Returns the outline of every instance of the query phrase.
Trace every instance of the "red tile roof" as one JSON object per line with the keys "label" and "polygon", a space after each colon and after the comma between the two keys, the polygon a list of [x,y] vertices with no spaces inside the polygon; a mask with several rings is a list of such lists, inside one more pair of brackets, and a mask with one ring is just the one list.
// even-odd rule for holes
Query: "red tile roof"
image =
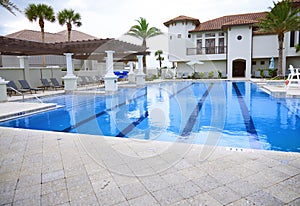
{"label": "red tile roof", "polygon": [[[7,37],[14,38],[24,40],[34,41],[38,42],[42,42],[41,37],[41,33],[40,31],[26,30],[22,30],[8,35],[5,36]],[[66,40],[67,42],[67,31],[65,30],[57,33],[53,33],[45,32],[45,43],[65,42]],[[71,41],[76,41],[92,39],[96,39],[97,37],[92,36],[79,31],[73,30],[71,32]]]}
{"label": "red tile roof", "polygon": [[260,18],[262,18],[266,17],[267,12],[260,12],[258,13],[253,13],[241,14],[225,16],[211,20],[204,22],[199,25],[193,30],[189,31],[191,32],[208,31],[218,30],[221,30],[223,26],[227,26],[244,25],[253,24],[258,22]]}
{"label": "red tile roof", "polygon": [[182,15],[179,16],[174,18],[164,23],[164,25],[168,27],[171,24],[177,22],[182,22],[189,21],[193,22],[196,26],[200,24],[200,21],[198,19]]}

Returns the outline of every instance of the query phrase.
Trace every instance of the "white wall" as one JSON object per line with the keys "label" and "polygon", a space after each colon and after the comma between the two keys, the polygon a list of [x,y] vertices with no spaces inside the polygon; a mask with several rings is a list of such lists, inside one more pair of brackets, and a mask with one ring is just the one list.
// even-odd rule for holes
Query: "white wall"
{"label": "white wall", "polygon": [[[170,24],[168,28],[168,32],[169,52],[169,61],[187,60],[186,49],[186,48],[190,48],[195,47],[194,42],[192,38],[188,38],[188,31],[189,31],[195,28],[195,25],[190,22],[186,23],[182,22],[178,22],[175,24]],[[181,36],[181,38],[178,38],[179,33]]]}
{"label": "white wall", "polygon": [[[195,65],[195,71],[198,72],[203,72],[207,73],[211,71],[214,71],[216,75],[218,70],[222,72],[222,76],[226,76],[226,61],[222,60],[224,61],[203,61],[204,64],[200,65]],[[177,73],[182,73],[187,72],[191,76],[194,71],[194,67],[192,66],[190,66],[184,62],[178,62],[177,65]]]}
{"label": "white wall", "polygon": [[253,52],[252,57],[255,58],[263,58],[278,57],[278,44],[277,35],[256,35],[254,36],[253,37]]}
{"label": "white wall", "polygon": [[[53,77],[58,79],[59,81],[63,75],[62,71],[61,73],[61,68],[30,68],[29,71],[30,80],[28,81],[31,87],[37,87],[42,85],[40,78],[47,78],[48,80]],[[24,68],[0,68],[0,76],[6,80],[8,81],[13,80],[17,85],[20,89],[20,86],[18,80],[22,80],[25,79],[25,73]]]}
{"label": "white wall", "polygon": [[[228,29],[228,36],[227,49],[228,55],[227,68],[228,78],[232,78],[233,59],[234,60],[238,59],[242,59],[246,60],[246,70],[245,74],[246,78],[251,78],[251,57],[252,35],[252,29],[247,26],[235,26]],[[239,40],[237,38],[239,35],[243,37],[241,38],[243,39]]]}

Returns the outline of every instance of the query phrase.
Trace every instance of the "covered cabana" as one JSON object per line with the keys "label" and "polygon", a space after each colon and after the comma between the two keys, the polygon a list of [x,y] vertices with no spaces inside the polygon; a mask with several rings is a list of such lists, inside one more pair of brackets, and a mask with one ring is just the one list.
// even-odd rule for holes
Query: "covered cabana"
{"label": "covered cabana", "polygon": [[[73,73],[72,59],[91,60],[96,60],[99,62],[106,62],[106,73],[113,70],[113,62],[123,62],[136,61],[138,60],[137,55],[144,55],[148,54],[145,47],[140,46],[133,44],[117,40],[112,38],[102,39],[97,39],[67,42],[45,43],[38,42],[18,39],[0,36],[0,55],[12,55],[22,57],[40,55],[66,55],[67,70],[67,74],[64,78],[66,90],[72,90],[76,89],[76,77]],[[69,79],[72,79],[72,83],[68,85]],[[24,67],[29,64],[23,63]]]}

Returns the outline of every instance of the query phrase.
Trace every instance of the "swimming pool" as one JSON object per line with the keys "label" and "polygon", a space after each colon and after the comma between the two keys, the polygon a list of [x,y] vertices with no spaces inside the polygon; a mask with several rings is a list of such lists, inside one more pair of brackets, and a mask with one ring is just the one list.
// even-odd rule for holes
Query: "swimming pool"
{"label": "swimming pool", "polygon": [[167,82],[156,84],[150,84],[142,88],[120,88],[117,94],[111,95],[64,95],[45,98],[44,102],[56,103],[63,106],[62,108],[5,122],[1,122],[0,126],[41,130],[111,136],[115,137],[191,143],[215,145],[230,147],[271,150],[300,152],[300,99],[279,99],[273,98],[261,90],[254,84],[247,82],[218,81],[214,82]]}

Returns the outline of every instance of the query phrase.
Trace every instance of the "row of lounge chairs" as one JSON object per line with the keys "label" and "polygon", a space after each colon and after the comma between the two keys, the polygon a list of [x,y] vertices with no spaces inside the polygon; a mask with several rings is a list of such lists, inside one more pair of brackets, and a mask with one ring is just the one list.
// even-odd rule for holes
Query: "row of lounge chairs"
{"label": "row of lounge chairs", "polygon": [[84,86],[88,85],[97,84],[99,85],[104,83],[104,79],[99,76],[95,76],[93,79],[91,76],[79,76],[79,80],[78,85],[80,86]]}
{"label": "row of lounge chairs", "polygon": [[51,88],[57,90],[59,88],[63,88],[64,86],[60,84],[56,78],[50,78],[51,84],[50,83],[47,79],[43,78],[42,80],[41,78],[41,81],[43,85],[42,87],[45,89],[47,89]]}
{"label": "row of lounge chairs", "polygon": [[32,95],[33,90],[36,94],[38,90],[39,91],[43,91],[43,93],[45,89],[52,88],[56,90],[58,88],[63,88],[63,85],[59,84],[59,83],[56,78],[50,78],[51,84],[50,83],[47,79],[41,79],[42,85],[43,86],[37,87],[31,87],[27,80],[18,80],[21,86],[21,88],[18,88],[14,81],[9,81],[7,84],[7,92],[10,97],[13,93],[16,94],[18,93],[21,94],[28,92],[30,92]]}

